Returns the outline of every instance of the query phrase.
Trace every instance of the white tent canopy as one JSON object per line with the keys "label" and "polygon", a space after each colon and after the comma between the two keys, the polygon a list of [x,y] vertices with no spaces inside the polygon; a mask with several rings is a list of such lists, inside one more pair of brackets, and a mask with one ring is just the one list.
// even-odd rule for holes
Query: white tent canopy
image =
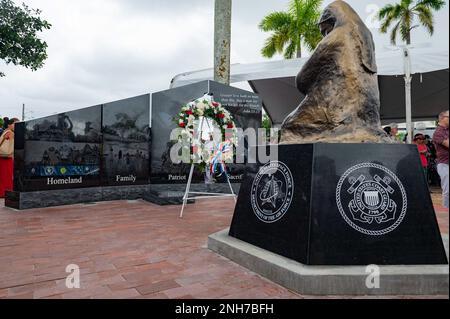
{"label": "white tent canopy", "polygon": [[[235,83],[248,81],[255,92],[262,97],[265,109],[271,117],[275,124],[280,124],[287,115],[298,106],[303,97],[295,87],[295,77],[308,58],[295,59],[248,64],[236,64],[231,66],[231,83]],[[448,109],[448,86],[449,50],[416,47],[418,48],[410,48],[411,66],[413,76],[412,91],[412,98],[413,120],[419,120],[434,119],[441,110]],[[381,99],[381,115],[384,122],[393,121],[404,122],[405,108],[405,97],[403,76],[404,72],[404,54],[401,48],[377,53],[377,60]],[[213,80],[213,69],[203,70],[185,73],[178,75],[172,80],[171,87],[177,87],[205,80]]]}
{"label": "white tent canopy", "polygon": [[[295,59],[246,64],[235,64],[231,66],[231,83],[267,79],[296,76],[299,71],[308,59],[308,58]],[[430,72],[449,68],[449,50],[437,50],[430,48],[411,48],[412,70],[412,74]],[[377,62],[379,75],[391,76],[404,74],[402,50],[398,49],[377,53]],[[205,80],[213,80],[213,68],[180,74],[174,77],[171,87],[177,87]]]}

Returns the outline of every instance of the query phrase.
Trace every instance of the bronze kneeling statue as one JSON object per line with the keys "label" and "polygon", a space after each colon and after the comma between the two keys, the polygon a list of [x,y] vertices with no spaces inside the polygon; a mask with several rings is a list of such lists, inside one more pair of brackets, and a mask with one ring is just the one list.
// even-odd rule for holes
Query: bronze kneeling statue
{"label": "bronze kneeling statue", "polygon": [[317,142],[338,143],[393,143],[392,139],[382,130],[380,119],[380,102],[375,55],[375,47],[371,33],[357,14],[345,1],[335,1],[324,10],[320,22],[321,31],[324,37],[317,47],[312,56],[304,66],[296,78],[297,88],[306,96],[298,108],[286,118],[282,126],[281,143],[313,143]]}

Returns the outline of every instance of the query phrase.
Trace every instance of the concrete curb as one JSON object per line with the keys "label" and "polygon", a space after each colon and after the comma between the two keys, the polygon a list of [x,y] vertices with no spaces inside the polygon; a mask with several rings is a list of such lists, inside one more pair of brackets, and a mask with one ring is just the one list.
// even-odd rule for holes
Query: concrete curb
{"label": "concrete curb", "polygon": [[[229,229],[208,236],[208,248],[213,251],[268,279],[300,294],[315,295],[375,295],[379,296],[386,295],[449,295],[449,265],[391,266],[380,266],[380,289],[369,289],[365,286],[368,275],[365,266],[307,266],[228,236]],[[448,235],[444,241],[448,248]]]}

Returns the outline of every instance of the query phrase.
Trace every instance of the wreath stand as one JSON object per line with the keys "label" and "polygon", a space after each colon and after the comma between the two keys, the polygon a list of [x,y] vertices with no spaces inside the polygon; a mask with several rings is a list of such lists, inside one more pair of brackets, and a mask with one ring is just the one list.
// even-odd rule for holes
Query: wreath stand
{"label": "wreath stand", "polygon": [[[223,160],[220,164],[221,165],[223,174],[225,174],[231,193],[230,194],[224,193],[219,193],[197,192],[191,192],[190,190],[195,166],[194,162],[191,166],[190,172],[185,193],[183,197],[183,203],[180,215],[180,218],[183,218],[183,214],[188,200],[205,199],[218,198],[233,197],[236,204],[237,200],[237,197],[234,192],[224,163],[223,164]],[[203,131],[202,131],[205,118],[203,117],[200,124],[199,141],[201,140]],[[207,125],[211,131],[211,126],[207,120]],[[215,142],[213,138],[214,148],[218,148]]]}

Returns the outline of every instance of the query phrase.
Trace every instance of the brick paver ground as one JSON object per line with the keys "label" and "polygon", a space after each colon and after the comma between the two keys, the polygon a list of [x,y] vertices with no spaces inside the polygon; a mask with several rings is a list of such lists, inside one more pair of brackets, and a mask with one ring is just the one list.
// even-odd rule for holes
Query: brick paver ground
{"label": "brick paver ground", "polygon": [[[316,298],[312,296],[301,296],[273,283],[206,249],[206,236],[230,226],[234,204],[231,199],[217,201],[200,201],[188,207],[183,220],[178,218],[180,206],[161,207],[142,201],[121,201],[30,210],[23,212],[18,212],[5,208],[0,199],[0,298],[225,298]],[[81,289],[67,289],[65,283],[67,274],[65,270],[68,264],[77,264],[81,270]],[[448,212],[439,205],[440,197],[438,193],[433,193],[441,231],[448,234]],[[407,296],[398,296],[394,298],[411,298]]]}

